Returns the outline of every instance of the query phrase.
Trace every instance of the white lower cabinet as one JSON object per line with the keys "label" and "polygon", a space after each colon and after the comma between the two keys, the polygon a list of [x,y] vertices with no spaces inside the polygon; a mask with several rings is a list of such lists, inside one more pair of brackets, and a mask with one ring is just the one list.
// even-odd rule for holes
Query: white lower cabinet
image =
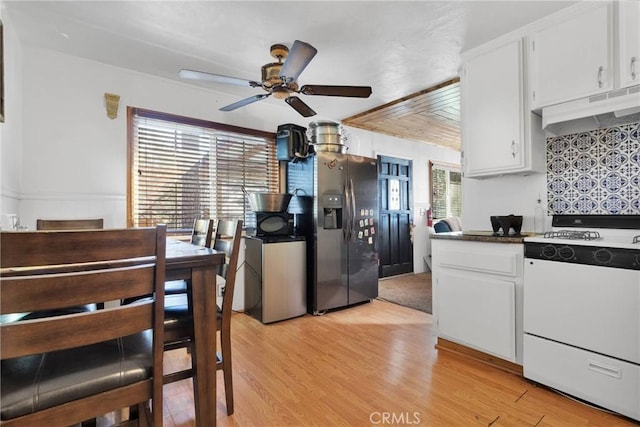
{"label": "white lower cabinet", "polygon": [[493,278],[476,275],[472,273],[445,269],[439,276],[440,283],[438,296],[439,312],[438,324],[440,336],[487,352],[511,361],[515,361],[515,285],[514,281],[497,280]]}
{"label": "white lower cabinet", "polygon": [[523,244],[492,243],[469,241],[458,241],[433,239],[433,261],[434,313],[437,335],[442,338],[468,347],[518,364],[522,364],[522,292]]}

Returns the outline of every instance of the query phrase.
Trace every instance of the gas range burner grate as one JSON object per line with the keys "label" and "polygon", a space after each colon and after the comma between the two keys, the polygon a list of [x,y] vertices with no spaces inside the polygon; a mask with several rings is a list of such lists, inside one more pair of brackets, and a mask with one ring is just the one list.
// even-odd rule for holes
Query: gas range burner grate
{"label": "gas range burner grate", "polygon": [[574,240],[594,240],[602,238],[599,233],[595,231],[586,231],[564,230],[554,231],[544,233],[544,238],[556,238]]}
{"label": "gas range burner grate", "polygon": [[633,237],[633,244],[640,243],[640,235],[637,235]]}

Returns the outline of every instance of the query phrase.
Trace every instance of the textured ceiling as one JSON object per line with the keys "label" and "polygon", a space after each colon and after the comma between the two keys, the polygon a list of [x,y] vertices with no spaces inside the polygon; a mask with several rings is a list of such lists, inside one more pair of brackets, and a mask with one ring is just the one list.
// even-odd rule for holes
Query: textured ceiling
{"label": "textured ceiling", "polygon": [[[259,81],[261,65],[274,61],[268,53],[272,44],[283,43],[289,46],[297,39],[311,43],[319,52],[299,78],[299,84],[364,85],[373,87],[373,95],[366,99],[300,95],[318,114],[313,120],[341,120],[415,94],[414,102],[421,97],[420,92],[457,77],[461,63],[460,53],[574,3],[569,1],[268,1],[3,1],[0,6],[24,45],[46,48],[120,67],[179,81],[178,70],[185,68]],[[262,93],[260,89],[202,82],[181,81],[211,91],[211,109],[216,110],[232,101]],[[302,117],[281,100],[271,97],[243,108],[247,114],[258,116],[263,104],[276,109],[279,123],[295,123],[307,127],[309,120]],[[437,143],[437,138],[430,138],[424,133],[437,128],[432,121],[437,114],[416,111],[414,117],[430,125],[419,125],[422,133],[401,136]],[[278,124],[255,120],[272,132]]]}

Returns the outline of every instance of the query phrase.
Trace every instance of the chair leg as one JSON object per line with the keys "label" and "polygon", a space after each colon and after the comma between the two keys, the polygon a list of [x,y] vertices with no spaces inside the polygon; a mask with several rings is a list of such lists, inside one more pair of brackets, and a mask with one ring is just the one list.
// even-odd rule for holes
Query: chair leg
{"label": "chair leg", "polygon": [[227,414],[232,415],[234,411],[233,391],[232,368],[231,345],[230,332],[226,333],[221,332],[221,348],[223,371],[225,391]]}

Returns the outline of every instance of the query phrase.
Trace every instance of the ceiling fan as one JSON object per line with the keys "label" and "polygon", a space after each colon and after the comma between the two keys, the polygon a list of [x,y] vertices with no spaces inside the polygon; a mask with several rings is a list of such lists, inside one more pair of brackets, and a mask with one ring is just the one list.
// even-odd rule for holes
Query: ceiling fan
{"label": "ceiling fan", "polygon": [[275,44],[270,47],[270,55],[279,61],[262,65],[262,78],[260,82],[210,73],[185,69],[181,70],[179,74],[181,78],[210,82],[255,87],[260,87],[268,93],[255,95],[220,108],[221,111],[232,111],[236,109],[271,96],[282,99],[304,117],[310,117],[317,113],[298,97],[291,94],[315,95],[368,98],[372,92],[371,87],[367,86],[304,85],[300,88],[297,82],[298,77],[317,53],[317,49],[305,42],[295,40],[290,50],[284,44]]}

